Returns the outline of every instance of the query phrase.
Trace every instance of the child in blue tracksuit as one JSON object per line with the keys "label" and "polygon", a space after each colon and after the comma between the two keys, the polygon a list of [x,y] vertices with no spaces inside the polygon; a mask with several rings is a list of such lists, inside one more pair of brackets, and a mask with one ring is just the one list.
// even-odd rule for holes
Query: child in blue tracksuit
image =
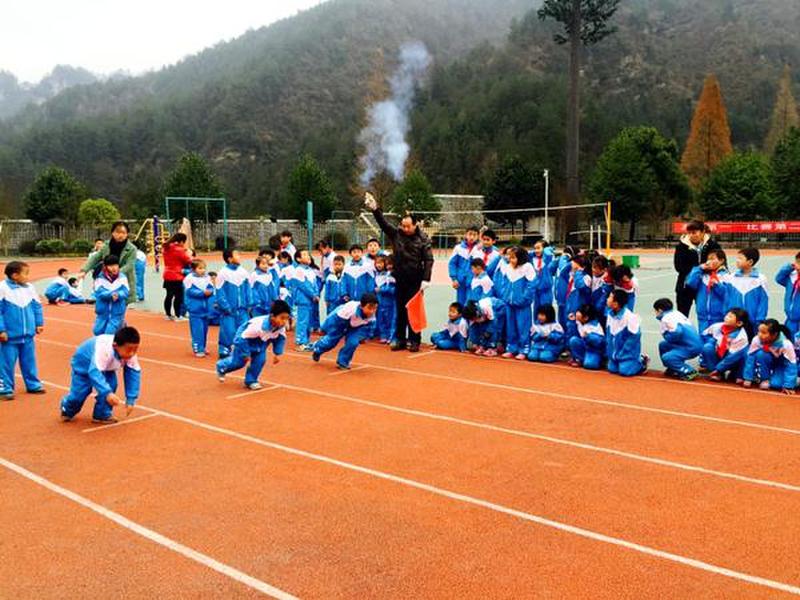
{"label": "child in blue tracksuit", "polygon": [[609,271],[609,261],[605,256],[599,255],[592,258],[592,277],[591,304],[595,311],[596,316],[604,331],[605,329],[608,297],[614,288],[614,284]]}
{"label": "child in blue tracksuit", "polygon": [[135,271],[136,277],[136,288],[137,298],[139,302],[143,302],[145,299],[145,282],[147,258],[146,254],[141,250],[137,250],[136,257]]}
{"label": "child in blue tracksuit", "polygon": [[[627,265],[615,265],[610,268],[610,273],[615,289],[619,289],[625,291],[628,295],[628,303],[627,308],[632,312],[635,310],[636,300],[639,294],[639,286],[637,278],[633,274],[632,270]],[[608,262],[611,266],[612,261]]]}
{"label": "child in blue tracksuit", "polygon": [[573,256],[578,256],[577,250],[571,246],[566,246],[558,260],[553,260],[550,264],[549,268],[554,281],[554,298],[557,308],[557,320],[561,324],[562,329],[566,329],[567,323],[566,301],[569,282],[572,271],[571,269]]}
{"label": "child in blue tracksuit", "polygon": [[5,267],[6,280],[0,283],[0,399],[13,400],[15,387],[15,368],[18,361],[27,392],[33,394],[41,394],[45,392],[37,372],[34,337],[43,331],[43,312],[40,300],[33,285],[29,283],[29,264],[18,261],[11,261]]}
{"label": "child in blue tracksuit", "polygon": [[[321,299],[324,288],[324,280],[323,271],[316,263],[312,256],[310,266],[315,276],[315,282],[317,290],[317,297]],[[321,302],[318,300],[312,309],[311,318],[311,329],[312,333],[319,333],[321,328]]]}
{"label": "child in blue tracksuit", "polygon": [[484,263],[486,272],[490,278],[494,279],[495,272],[502,256],[495,246],[497,237],[493,230],[487,228],[481,235],[481,243],[474,248],[471,254],[471,258],[480,258]]}
{"label": "child in blue tracksuit", "polygon": [[471,261],[471,268],[472,278],[469,284],[469,289],[467,295],[467,302],[472,301],[477,302],[481,299],[495,295],[494,283],[485,270],[485,265],[482,259],[474,257]]}
{"label": "child in blue tracksuit", "polygon": [[202,359],[206,356],[209,321],[209,299],[214,295],[214,286],[206,272],[206,262],[196,259],[191,264],[191,273],[185,277],[183,282],[185,291],[185,304],[188,313],[192,347],[195,356]]}
{"label": "child in blue tracksuit", "polygon": [[326,304],[326,314],[329,315],[337,308],[345,303],[344,298],[345,293],[344,286],[344,277],[345,259],[341,256],[336,256],[333,260],[331,273],[326,278],[324,290],[324,296]]}
{"label": "child in blue tracksuit", "polygon": [[[295,269],[294,258],[286,251],[281,251],[278,255],[278,260],[276,266],[279,274],[278,285],[278,298],[287,302],[292,310],[293,318],[295,313],[294,300],[292,295],[293,281]],[[281,292],[282,288],[286,292]],[[289,327],[291,329],[291,320]]]}
{"label": "child in blue tracksuit", "polygon": [[324,336],[313,345],[313,361],[318,362],[323,354],[334,349],[341,340],[345,340],[344,345],[338,354],[336,362],[340,369],[348,370],[352,361],[354,353],[362,341],[370,338],[375,324],[378,307],[378,300],[374,293],[365,293],[359,301],[350,301],[338,307],[333,313],[328,316],[322,326]]}
{"label": "child in blue tracksuit", "polygon": [[750,342],[747,333],[748,315],[743,309],[732,309],[725,316],[723,321],[712,325],[705,330],[705,342],[703,350],[704,363],[711,372],[708,378],[714,381],[722,381],[728,377],[735,379],[739,382],[743,382],[743,371]]}
{"label": "child in blue tracksuit", "polygon": [[533,325],[530,332],[531,338],[531,348],[527,357],[529,361],[535,362],[552,363],[556,362],[565,345],[565,338],[564,331],[557,319],[555,310],[552,305],[544,305],[537,310],[536,321]]}
{"label": "child in blue tracksuit", "polygon": [[544,240],[539,240],[534,245],[534,247],[529,256],[532,265],[536,273],[535,284],[535,290],[533,304],[533,315],[537,312],[539,307],[553,303],[553,281],[549,266],[553,261],[554,257],[552,249]]}
{"label": "child in blue tracksuit", "polygon": [[454,249],[448,264],[448,272],[452,287],[456,290],[457,302],[463,306],[467,303],[470,286],[473,276],[471,271],[472,253],[477,244],[479,236],[479,232],[477,227],[470,227],[466,230],[464,238]]}
{"label": "child in blue tracksuit", "polygon": [[641,324],[639,316],[628,309],[629,295],[625,290],[614,289],[609,296],[607,303],[608,308],[606,329],[607,357],[608,362],[607,368],[610,373],[628,377],[636,376],[643,373],[647,370],[648,358],[642,355],[641,346]]}
{"label": "child in blue tracksuit", "polygon": [[497,346],[500,341],[501,333],[505,327],[506,304],[498,297],[488,297],[475,302],[471,301],[463,308],[462,315],[469,324],[469,339],[473,346],[475,354],[492,357],[497,357]]}
{"label": "child in blue tracksuit", "polygon": [[227,249],[223,251],[223,258],[226,264],[217,276],[216,287],[216,296],[218,309],[220,313],[219,350],[220,359],[226,357],[230,354],[237,330],[248,320],[248,311],[250,304],[249,274],[240,264],[240,256],[237,250]]}
{"label": "child in blue tracksuit", "polygon": [[755,335],[755,328],[767,317],[769,300],[766,279],[755,267],[760,258],[760,252],[754,248],[745,248],[738,253],[736,262],[737,270],[728,278],[729,286],[724,311],[726,312],[733,308],[741,308],[747,311],[750,322],[750,329],[748,333],[751,337]]}
{"label": "child in blue tracksuit", "polygon": [[297,265],[295,269],[292,292],[297,313],[295,340],[299,350],[311,352],[310,337],[312,326],[312,314],[319,302],[319,292],[316,275],[310,265],[311,261],[310,251],[304,249],[296,252]]}
{"label": "child in blue tracksuit", "polygon": [[567,340],[577,335],[576,312],[583,306],[591,301],[592,289],[592,277],[587,270],[587,258],[583,255],[573,256],[570,268],[564,302],[564,311],[566,315],[566,324],[562,325]]}
{"label": "child in blue tracksuit", "polygon": [[208,299],[208,326],[219,327],[220,323],[220,315],[216,297],[216,287],[217,273],[213,271],[208,273],[211,283],[214,288],[212,295]]}
{"label": "child in blue tracksuit", "polygon": [[128,298],[131,292],[127,277],[120,271],[119,258],[113,255],[107,255],[103,262],[103,268],[94,281],[95,296],[96,300],[95,309],[96,318],[93,330],[93,335],[113,334],[124,325]]}
{"label": "child in blue tracksuit", "polygon": [[502,357],[525,360],[530,351],[530,334],[532,323],[531,306],[534,298],[536,273],[533,267],[528,261],[528,255],[524,248],[518,247],[511,247],[508,252],[508,266],[505,274],[506,282],[503,288],[503,299],[507,307],[506,322],[506,350]]}
{"label": "child in blue tracksuit", "polygon": [[268,315],[272,304],[277,297],[278,288],[275,284],[272,271],[269,264],[269,258],[266,256],[258,256],[255,261],[256,267],[249,277],[248,283],[250,287],[250,307],[253,316],[264,316]]}
{"label": "child in blue tracksuit", "polygon": [[457,350],[460,352],[466,352],[469,326],[466,320],[462,315],[463,307],[457,302],[450,304],[448,312],[448,321],[443,330],[434,333],[431,337],[431,342],[434,347],[441,350]]}
{"label": "child in blue tracksuit", "polygon": [[259,378],[266,362],[266,353],[270,344],[273,348],[273,364],[279,364],[280,356],[284,353],[286,338],[286,328],[291,316],[291,309],[288,304],[281,300],[276,300],[271,306],[269,315],[255,317],[242,324],[236,332],[232,352],[228,357],[219,360],[216,367],[217,375],[220,382],[224,382],[227,374],[239,370],[249,363],[245,377],[244,384],[248,389],[255,390],[262,389]]}
{"label": "child in blue tracksuit", "polygon": [[671,300],[663,298],[656,301],[653,306],[660,324],[661,333],[664,339],[659,343],[659,351],[662,362],[666,369],[665,375],[688,381],[695,379],[699,374],[687,361],[697,358],[703,350],[703,343],[697,330],[685,315],[675,310]]}
{"label": "child in blue tracksuit", "polygon": [[69,289],[69,284],[67,280],[68,270],[64,268],[60,268],[57,273],[57,276],[45,290],[44,293],[45,298],[48,300],[48,304],[56,304],[60,302],[67,302],[70,294]]}
{"label": "child in blue tracksuit", "polygon": [[699,331],[703,332],[716,323],[721,323],[726,313],[725,307],[730,287],[728,273],[726,267],[726,254],[721,250],[711,250],[705,263],[693,268],[686,279],[685,286],[693,291],[695,295],[698,324]]}
{"label": "child in blue tracksuit", "polygon": [[796,254],[794,263],[790,263],[785,265],[781,268],[776,276],[776,282],[781,286],[785,288],[784,301],[784,308],[786,316],[786,320],[785,324],[794,337],[800,332],[800,253]]}
{"label": "child in blue tracksuit", "polygon": [[390,344],[394,339],[396,326],[396,281],[393,275],[393,261],[391,257],[377,256],[375,262],[376,278],[375,276],[376,287],[379,304],[376,321],[377,336],[382,343]]}
{"label": "child in blue tracksuit", "polygon": [[766,390],[770,389],[779,390],[788,395],[794,394],[797,386],[798,369],[795,348],[789,331],[775,319],[767,319],[759,324],[757,335],[753,339],[749,348],[743,375],[744,387],[751,387],[754,382],[759,382],[759,387]]}
{"label": "child in blue tracksuit", "polygon": [[350,247],[351,262],[345,267],[344,277],[345,285],[345,291],[344,300],[347,302],[360,299],[365,293],[370,293],[374,294],[375,288],[375,277],[374,266],[372,262],[363,257],[363,248],[356,244]]}
{"label": "child in blue tracksuit", "polygon": [[590,370],[599,370],[605,358],[606,346],[604,329],[593,304],[585,304],[576,313],[577,334],[568,340],[571,357],[570,366],[581,367]]}
{"label": "child in blue tracksuit", "polygon": [[137,354],[140,342],[140,336],[137,330],[131,327],[123,327],[112,335],[104,334],[87,340],[80,345],[71,360],[71,377],[69,393],[62,399],[60,407],[62,420],[66,422],[71,421],[82,408],[86,399],[94,389],[96,399],[92,419],[94,423],[108,424],[117,422],[113,415],[113,407],[120,405],[124,402],[116,393],[118,385],[117,372],[122,369],[125,387],[125,403],[129,415],[140,395],[141,385],[141,368],[138,361]]}

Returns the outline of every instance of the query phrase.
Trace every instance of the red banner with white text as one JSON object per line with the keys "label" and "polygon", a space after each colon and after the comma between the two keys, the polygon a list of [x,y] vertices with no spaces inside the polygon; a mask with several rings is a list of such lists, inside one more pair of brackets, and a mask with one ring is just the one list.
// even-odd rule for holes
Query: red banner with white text
{"label": "red banner with white text", "polygon": [[[787,221],[763,222],[707,222],[705,223],[713,233],[722,234],[732,233],[759,234],[777,234],[800,233],[800,221]],[[687,223],[679,222],[673,222],[672,229],[673,234],[684,234]]]}

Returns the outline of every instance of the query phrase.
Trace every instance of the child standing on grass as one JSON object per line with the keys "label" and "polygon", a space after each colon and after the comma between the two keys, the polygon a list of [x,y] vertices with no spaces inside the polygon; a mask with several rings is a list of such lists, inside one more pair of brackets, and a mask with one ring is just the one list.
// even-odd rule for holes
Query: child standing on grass
{"label": "child standing on grass", "polygon": [[344,297],[345,293],[343,275],[344,275],[345,261],[344,257],[340,256],[336,256],[333,260],[332,272],[327,277],[325,283],[324,294],[326,305],[326,312],[329,315],[344,303]]}
{"label": "child standing on grass", "polygon": [[500,341],[501,333],[505,326],[506,305],[501,299],[494,297],[486,297],[477,302],[470,301],[463,309],[463,317],[470,324],[469,331],[469,339],[473,345],[475,354],[491,357],[497,357],[497,346]]}
{"label": "child standing on grass", "polygon": [[217,303],[220,314],[219,354],[222,359],[230,354],[237,330],[247,321],[250,302],[249,276],[246,270],[240,266],[241,259],[238,251],[226,248],[223,252],[223,259],[226,264],[217,276],[216,287],[216,293]]}
{"label": "child standing on grass", "polygon": [[303,249],[296,252],[297,265],[295,269],[293,295],[297,312],[297,316],[295,340],[299,351],[311,351],[310,337],[313,319],[312,314],[319,302],[319,292],[316,275],[311,267],[311,257],[308,250]]}
{"label": "child standing on grass", "polygon": [[535,322],[531,329],[531,348],[527,357],[529,361],[535,362],[552,363],[556,362],[564,348],[565,342],[564,330],[556,318],[556,312],[552,305],[545,305],[538,309]]}
{"label": "child standing on grass", "polygon": [[784,265],[779,271],[776,276],[776,282],[781,286],[785,288],[784,301],[784,308],[786,316],[786,320],[785,324],[794,337],[800,332],[800,253],[796,253],[795,262]]}
{"label": "child standing on grass", "polygon": [[767,319],[759,324],[758,331],[749,348],[743,374],[744,386],[748,388],[755,382],[759,383],[760,390],[781,390],[784,394],[793,395],[797,386],[798,369],[795,348],[789,331],[775,319]]}
{"label": "child standing on grass", "polygon": [[96,318],[93,330],[94,335],[113,334],[124,325],[127,304],[127,300],[131,292],[127,278],[120,270],[119,259],[113,255],[107,255],[103,261],[103,268],[94,281],[96,303],[95,308]]}
{"label": "child standing on grass", "polygon": [[642,374],[646,372],[649,359],[641,353],[641,324],[639,316],[628,309],[629,297],[628,293],[620,289],[614,289],[609,296],[607,303],[608,308],[606,332],[608,371],[613,374],[618,374],[624,377],[630,377]]}
{"label": "child standing on grass", "polygon": [[339,369],[349,370],[355,352],[362,341],[370,338],[375,324],[378,307],[378,300],[374,293],[365,293],[360,301],[349,301],[338,308],[328,316],[322,326],[324,336],[313,345],[313,360],[318,363],[322,355],[334,349],[341,340],[345,340],[344,345],[338,354],[336,363]]}
{"label": "child standing on grass", "polygon": [[141,387],[141,370],[137,356],[140,340],[139,332],[131,327],[123,327],[112,335],[106,334],[91,338],[80,345],[71,360],[71,378],[69,394],[61,400],[61,419],[66,422],[71,421],[82,408],[86,399],[94,389],[96,398],[92,422],[102,424],[110,424],[118,421],[113,415],[113,407],[123,404],[123,400],[116,394],[118,385],[117,372],[121,369],[124,377],[127,414],[130,414],[139,396]]}
{"label": "child standing on grass", "polygon": [[724,309],[725,313],[733,308],[741,308],[747,311],[750,321],[750,328],[749,335],[755,336],[754,328],[767,317],[769,299],[766,279],[755,266],[760,261],[760,252],[754,248],[745,248],[738,253],[736,262],[737,270],[728,280],[731,286],[728,290],[727,299]]}
{"label": "child standing on grass", "polygon": [[218,361],[216,369],[219,381],[224,382],[227,374],[239,370],[250,362],[246,372],[244,386],[253,391],[262,389],[259,378],[266,363],[266,355],[268,347],[272,344],[273,350],[273,364],[277,365],[280,361],[280,356],[284,353],[286,338],[286,328],[291,316],[291,310],[288,304],[280,300],[276,300],[272,305],[269,316],[262,316],[251,319],[242,325],[237,331],[231,355]]}
{"label": "child standing on grass", "polygon": [[191,273],[185,277],[183,283],[185,288],[186,306],[189,316],[189,322],[193,353],[198,358],[204,358],[206,354],[209,322],[209,299],[214,295],[214,286],[206,272],[206,263],[202,260],[195,259],[191,264]]}
{"label": "child standing on grass", "polygon": [[431,342],[434,347],[441,350],[457,350],[460,352],[466,352],[469,327],[467,321],[463,318],[462,313],[463,308],[458,302],[450,304],[448,312],[448,321],[443,330],[442,330],[431,335]]}
{"label": "child standing on grass", "polygon": [[392,257],[377,256],[375,260],[376,281],[376,289],[379,302],[377,317],[377,336],[382,344],[390,344],[395,336],[396,322],[396,281],[392,273],[393,263]]}
{"label": "child standing on grass", "polygon": [[570,366],[581,367],[590,370],[599,370],[605,357],[606,345],[604,330],[593,304],[586,304],[577,311],[575,320],[577,327],[577,334],[568,340],[571,357]]}
{"label": "child standing on grass", "polygon": [[467,228],[463,239],[454,249],[448,264],[448,272],[452,287],[456,290],[457,302],[463,306],[467,302],[470,285],[473,276],[471,269],[472,258],[471,256],[478,242],[479,232],[477,226],[472,226]]}
{"label": "child standing on grass", "polygon": [[688,382],[699,376],[697,371],[686,362],[698,357],[703,349],[703,344],[698,332],[686,316],[675,310],[671,300],[663,298],[656,301],[653,306],[660,324],[661,332],[664,339],[659,343],[659,351],[662,362],[666,369],[665,375],[669,377],[677,377]]}
{"label": "child standing on grass", "polygon": [[742,309],[732,309],[725,316],[723,321],[710,326],[705,332],[706,340],[703,351],[704,363],[711,372],[709,378],[714,381],[723,381],[727,377],[735,379],[740,384],[743,380],[743,371],[750,341],[747,335],[748,314]]}
{"label": "child standing on grass", "polygon": [[535,293],[535,280],[536,274],[533,267],[528,261],[528,255],[523,247],[511,247],[508,252],[508,267],[506,273],[507,282],[504,287],[505,294],[503,299],[507,306],[506,327],[506,350],[502,357],[520,360],[525,360],[530,351],[530,334],[532,322],[531,306],[533,302]]}
{"label": "child standing on grass", "polygon": [[60,268],[57,273],[57,276],[49,286],[45,289],[44,294],[45,298],[48,300],[48,304],[56,304],[68,301],[69,291],[69,285],[67,280],[68,270],[64,268]]}
{"label": "child standing on grass", "polygon": [[5,267],[6,280],[0,283],[0,400],[13,400],[15,390],[15,368],[18,361],[27,392],[31,394],[41,394],[45,393],[37,371],[34,337],[43,332],[43,312],[40,300],[33,285],[29,283],[29,264],[18,261],[11,261]]}
{"label": "child standing on grass", "polygon": [[249,277],[251,309],[253,316],[264,316],[269,314],[272,303],[276,298],[278,289],[273,280],[273,274],[270,269],[269,260],[268,256],[258,256],[255,261],[255,268]]}

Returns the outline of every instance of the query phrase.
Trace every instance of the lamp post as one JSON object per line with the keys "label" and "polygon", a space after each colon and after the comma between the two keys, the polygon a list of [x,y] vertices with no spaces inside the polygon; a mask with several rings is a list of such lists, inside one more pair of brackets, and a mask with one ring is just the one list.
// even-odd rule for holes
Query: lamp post
{"label": "lamp post", "polygon": [[544,239],[549,242],[550,241],[549,230],[549,170],[545,169],[543,173],[544,178],[545,182],[545,194],[544,217]]}

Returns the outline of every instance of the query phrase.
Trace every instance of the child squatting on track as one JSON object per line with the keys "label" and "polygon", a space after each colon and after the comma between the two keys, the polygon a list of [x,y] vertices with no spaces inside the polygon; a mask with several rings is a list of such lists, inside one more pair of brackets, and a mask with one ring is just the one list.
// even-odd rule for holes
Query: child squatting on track
{"label": "child squatting on track", "polygon": [[322,326],[324,336],[313,345],[313,360],[318,363],[323,354],[334,349],[343,338],[345,342],[337,357],[337,366],[341,369],[349,369],[355,352],[362,340],[367,340],[372,336],[376,321],[376,315],[378,307],[378,300],[374,293],[363,293],[360,301],[350,301],[340,306],[328,316]]}

